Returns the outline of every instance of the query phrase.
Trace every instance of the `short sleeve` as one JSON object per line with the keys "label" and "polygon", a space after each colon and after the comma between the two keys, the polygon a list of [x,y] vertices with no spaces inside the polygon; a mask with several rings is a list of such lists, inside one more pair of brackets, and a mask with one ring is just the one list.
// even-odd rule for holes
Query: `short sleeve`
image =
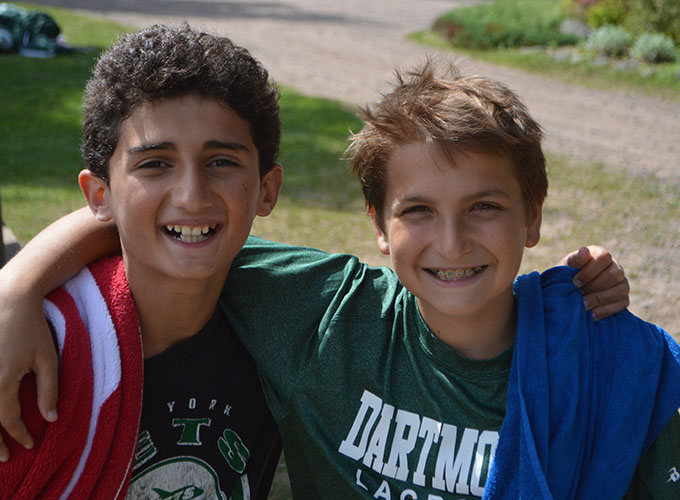
{"label": "short sleeve", "polygon": [[277,421],[285,415],[287,402],[292,394],[308,360],[315,355],[325,324],[342,301],[356,275],[365,268],[355,257],[341,254],[329,254],[316,249],[285,245],[251,237],[233,263],[220,298],[220,304],[232,327],[255,360],[265,388],[269,405]]}

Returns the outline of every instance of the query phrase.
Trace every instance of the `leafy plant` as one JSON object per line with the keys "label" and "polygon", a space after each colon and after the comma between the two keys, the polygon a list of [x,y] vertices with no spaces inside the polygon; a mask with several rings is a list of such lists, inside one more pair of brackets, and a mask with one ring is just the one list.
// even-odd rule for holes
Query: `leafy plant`
{"label": "leafy plant", "polygon": [[661,33],[643,33],[635,42],[631,50],[631,56],[635,58],[654,63],[667,62],[671,62],[676,61],[677,53],[675,44],[671,38]]}
{"label": "leafy plant", "polygon": [[627,19],[626,25],[633,33],[654,32],[664,33],[673,39],[676,43],[680,43],[680,1],[676,0],[625,0],[628,1],[630,13]]}
{"label": "leafy plant", "polygon": [[620,25],[625,21],[628,11],[625,0],[604,0],[595,3],[588,7],[586,14],[587,24],[595,29],[606,25]]}
{"label": "leafy plant", "polygon": [[561,23],[565,18],[565,12],[561,4],[552,0],[499,0],[493,3],[487,3],[469,7],[452,9],[434,22],[434,30],[440,33],[450,40],[453,45],[471,48],[510,47],[540,45],[560,45],[577,43],[576,35],[561,33],[559,28]]}
{"label": "leafy plant", "polygon": [[632,35],[624,28],[620,26],[611,25],[607,25],[599,28],[590,33],[585,43],[585,48],[590,51],[603,55],[611,57],[618,57],[626,54],[632,45],[633,39]]}

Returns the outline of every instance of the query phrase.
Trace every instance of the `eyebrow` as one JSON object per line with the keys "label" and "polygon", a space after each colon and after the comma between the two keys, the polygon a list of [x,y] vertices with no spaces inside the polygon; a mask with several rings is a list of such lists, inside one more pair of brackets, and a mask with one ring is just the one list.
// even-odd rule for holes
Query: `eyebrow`
{"label": "eyebrow", "polygon": [[501,197],[507,199],[511,199],[511,195],[507,192],[501,189],[497,188],[491,188],[477,192],[465,197],[465,199],[470,200],[479,198],[492,197]]}
{"label": "eyebrow", "polygon": [[160,150],[174,150],[176,149],[175,145],[171,142],[162,142],[158,143],[144,144],[132,147],[128,149],[128,154],[144,153],[144,152]]}
{"label": "eyebrow", "polygon": [[[212,140],[208,140],[203,145],[203,149],[207,150],[210,149],[224,149],[236,151],[250,151],[247,145],[239,142]],[[142,153],[150,151],[155,151],[176,150],[177,148],[173,142],[160,142],[158,143],[144,144],[127,149],[129,154],[133,154]]]}
{"label": "eyebrow", "polygon": [[412,203],[427,202],[431,202],[433,198],[429,197],[420,195],[409,195],[402,197],[398,197],[396,200],[397,203]]}
{"label": "eyebrow", "polygon": [[[491,197],[501,197],[507,199],[511,199],[511,196],[504,190],[496,188],[491,188],[472,193],[464,197],[463,201],[469,201],[480,198]],[[397,203],[408,203],[433,202],[433,197],[417,194],[415,195],[408,195],[396,199]]]}
{"label": "eyebrow", "polygon": [[237,151],[244,151],[248,152],[251,149],[246,145],[239,142],[225,141],[213,140],[209,140],[204,143],[204,149],[227,149]]}

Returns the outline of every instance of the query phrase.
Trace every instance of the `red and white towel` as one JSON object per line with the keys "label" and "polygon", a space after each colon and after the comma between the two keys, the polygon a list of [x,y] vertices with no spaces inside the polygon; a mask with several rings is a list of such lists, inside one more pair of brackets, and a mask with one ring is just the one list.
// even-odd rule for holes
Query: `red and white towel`
{"label": "red and white towel", "polygon": [[39,414],[36,402],[35,379],[31,373],[22,380],[20,395],[23,419],[35,439],[35,449],[27,450],[3,433],[3,438],[10,448],[10,462],[0,464],[0,499],[124,499],[129,482],[136,447],[142,400],[143,359],[139,325],[133,300],[125,277],[122,259],[118,257],[97,261],[47,297],[44,303],[44,310],[54,332],[59,351],[59,386],[58,421],[53,424],[46,423]]}

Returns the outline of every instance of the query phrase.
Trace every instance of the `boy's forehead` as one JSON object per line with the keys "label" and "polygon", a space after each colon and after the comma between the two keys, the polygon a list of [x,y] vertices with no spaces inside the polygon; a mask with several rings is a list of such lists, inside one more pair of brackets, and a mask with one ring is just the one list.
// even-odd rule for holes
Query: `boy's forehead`
{"label": "boy's forehead", "polygon": [[213,152],[227,152],[238,156],[248,165],[259,170],[259,152],[254,143],[250,126],[238,113],[214,99],[191,95],[183,97],[171,98],[141,103],[134,106],[128,116],[121,123],[117,141],[112,154],[108,160],[108,168],[110,172],[119,167],[147,156],[156,154],[190,154],[195,159]]}
{"label": "boy's forehead", "polygon": [[[477,169],[485,174],[478,176],[478,185],[470,188],[497,183],[499,176],[506,179],[508,174],[517,181],[515,167],[510,159],[501,155],[462,149],[458,150],[446,150],[434,144],[422,142],[398,144],[386,165],[385,180],[385,195],[401,198],[412,196],[418,192],[417,196],[427,197],[428,193],[427,188],[432,187],[436,192],[442,179],[456,179],[459,175],[459,166],[463,165]],[[499,175],[489,175],[489,166],[493,166],[492,171]]]}
{"label": "boy's forehead", "polygon": [[408,165],[413,171],[418,172],[425,165],[432,165],[443,171],[456,168],[460,163],[465,162],[475,164],[493,162],[508,169],[514,176],[516,169],[511,158],[499,152],[483,150],[482,148],[468,147],[458,145],[450,147],[432,142],[409,142],[397,144],[393,147],[392,152],[386,164],[386,175],[397,165]]}
{"label": "boy's forehead", "polygon": [[241,143],[247,145],[249,149],[255,149],[250,124],[231,108],[213,98],[191,95],[167,98],[136,104],[121,124],[119,139],[142,141],[164,141],[170,138],[193,138],[197,140]]}

